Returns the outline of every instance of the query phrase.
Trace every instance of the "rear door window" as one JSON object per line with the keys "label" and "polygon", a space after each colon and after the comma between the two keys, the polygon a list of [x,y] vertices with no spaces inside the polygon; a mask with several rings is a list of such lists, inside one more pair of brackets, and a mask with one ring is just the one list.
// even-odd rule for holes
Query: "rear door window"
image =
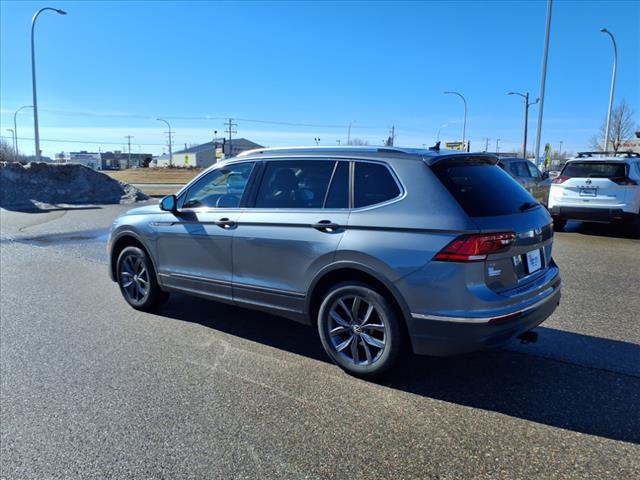
{"label": "rear door window", "polygon": [[475,161],[443,161],[433,166],[432,170],[447,189],[469,216],[474,217],[508,215],[518,213],[527,208],[527,204],[537,204],[536,200],[507,173],[499,167],[489,162],[479,159]]}
{"label": "rear door window", "polygon": [[389,169],[383,164],[364,162],[356,162],[354,176],[354,207],[359,208],[384,202],[399,196],[401,191]]}
{"label": "rear door window", "polygon": [[255,203],[255,207],[260,208],[322,208],[336,162],[326,160],[293,160],[291,161],[273,161],[267,162]]}
{"label": "rear door window", "polygon": [[340,161],[337,164],[325,202],[324,208],[339,209],[348,208],[349,204],[349,163],[345,161]]}
{"label": "rear door window", "polygon": [[621,162],[602,162],[590,161],[588,162],[570,162],[566,164],[561,174],[561,175],[569,177],[594,178],[601,178],[624,177],[627,175],[626,164]]}

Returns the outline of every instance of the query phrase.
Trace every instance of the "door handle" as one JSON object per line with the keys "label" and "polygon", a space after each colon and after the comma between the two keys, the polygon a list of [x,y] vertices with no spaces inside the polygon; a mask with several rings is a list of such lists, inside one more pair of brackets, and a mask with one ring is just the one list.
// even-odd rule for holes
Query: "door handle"
{"label": "door handle", "polygon": [[224,229],[229,229],[235,227],[236,223],[228,218],[224,217],[215,222],[214,223],[218,226]]}
{"label": "door handle", "polygon": [[313,224],[312,223],[312,227],[320,231],[326,232],[329,233],[333,232],[338,229],[342,227],[341,226],[329,220],[322,220],[318,222]]}

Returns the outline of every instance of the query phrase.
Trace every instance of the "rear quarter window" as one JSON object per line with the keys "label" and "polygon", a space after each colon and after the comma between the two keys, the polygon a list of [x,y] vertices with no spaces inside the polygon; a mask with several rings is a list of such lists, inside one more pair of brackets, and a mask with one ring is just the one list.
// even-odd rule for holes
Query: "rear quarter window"
{"label": "rear quarter window", "polygon": [[495,216],[515,214],[521,212],[521,207],[526,204],[537,204],[536,200],[507,173],[495,164],[482,161],[475,162],[467,161],[451,162],[446,160],[433,166],[432,170],[438,178],[469,216],[474,217]]}
{"label": "rear quarter window", "polygon": [[354,208],[363,207],[380,203],[390,200],[399,196],[401,191],[389,169],[383,164],[363,162],[356,162],[354,176]]}

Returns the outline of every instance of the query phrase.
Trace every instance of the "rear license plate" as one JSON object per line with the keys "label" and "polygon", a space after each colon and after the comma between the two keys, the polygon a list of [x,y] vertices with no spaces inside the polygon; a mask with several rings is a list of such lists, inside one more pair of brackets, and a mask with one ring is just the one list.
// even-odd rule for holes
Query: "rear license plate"
{"label": "rear license plate", "polygon": [[579,195],[582,196],[588,196],[593,197],[597,196],[597,189],[593,188],[581,188],[579,192]]}
{"label": "rear license plate", "polygon": [[526,253],[527,265],[528,273],[532,273],[541,269],[542,268],[540,249],[532,251]]}

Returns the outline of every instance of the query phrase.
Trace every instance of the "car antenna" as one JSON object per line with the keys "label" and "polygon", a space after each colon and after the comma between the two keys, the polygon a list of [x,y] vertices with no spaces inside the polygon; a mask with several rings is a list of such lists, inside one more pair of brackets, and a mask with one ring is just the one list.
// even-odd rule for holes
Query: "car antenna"
{"label": "car antenna", "polygon": [[430,151],[434,151],[439,152],[440,150],[440,141],[437,141],[434,146],[430,147],[429,148]]}

